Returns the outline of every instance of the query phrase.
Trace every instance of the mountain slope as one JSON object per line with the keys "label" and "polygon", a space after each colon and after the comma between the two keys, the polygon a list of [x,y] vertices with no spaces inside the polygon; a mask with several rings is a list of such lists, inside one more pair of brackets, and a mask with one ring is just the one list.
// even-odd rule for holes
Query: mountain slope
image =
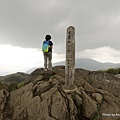
{"label": "mountain slope", "polygon": [[[4,89],[0,90],[0,120],[119,120],[120,118],[119,114],[120,112],[120,99],[119,95],[120,93],[115,90],[120,91],[119,84],[120,86],[120,79],[113,76],[109,74],[105,74],[98,72],[93,72],[86,70],[80,69],[76,69],[75,72],[75,78],[74,82],[75,88],[74,90],[68,90],[64,89],[65,79],[65,66],[55,66],[57,67],[53,67],[53,71],[49,71],[45,72],[42,68],[37,69],[31,73],[27,80],[28,81],[25,86],[22,87],[11,92],[9,92]],[[114,83],[119,82],[116,84]],[[107,117],[105,116],[108,115]]]}
{"label": "mountain slope", "polygon": [[1,76],[0,78],[0,82],[5,83],[15,83],[24,82],[24,80],[30,75],[25,73],[19,72],[11,74],[5,76]]}
{"label": "mountain slope", "polygon": [[[120,67],[120,63],[117,64],[113,63],[102,63],[94,60],[92,59],[82,58],[80,59],[76,59],[76,68],[81,68],[94,71],[99,70],[105,70],[111,68],[119,68]],[[65,65],[65,61],[60,61],[62,62],[58,62],[52,65],[55,65],[53,66],[58,65]]]}

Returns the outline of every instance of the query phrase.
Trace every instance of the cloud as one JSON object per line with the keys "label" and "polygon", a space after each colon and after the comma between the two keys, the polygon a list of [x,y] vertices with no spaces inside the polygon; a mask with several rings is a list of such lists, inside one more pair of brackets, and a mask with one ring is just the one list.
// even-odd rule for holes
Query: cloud
{"label": "cloud", "polygon": [[[4,75],[9,74],[15,72],[21,71],[24,72],[34,67],[43,67],[44,65],[44,59],[42,51],[34,48],[25,48],[17,47],[7,44],[9,45],[0,45],[0,53],[1,57],[0,62],[0,71],[1,71],[0,75]],[[116,49],[114,49],[108,46],[104,47],[102,47],[94,49],[87,49],[80,52],[76,52],[76,59],[81,58],[91,58],[98,61],[103,62],[108,62],[119,63],[120,59],[120,51]],[[52,62],[53,63],[54,63],[65,60],[65,51],[64,54],[53,53]]]}
{"label": "cloud", "polygon": [[43,64],[43,57],[40,56],[42,56],[42,52],[41,52],[36,49],[23,48],[19,47],[14,47],[10,45],[0,45],[0,56],[1,54],[0,64],[1,68],[0,66],[0,71],[8,73],[19,71],[24,71],[29,69],[33,67],[40,66],[44,65]]}
{"label": "cloud", "polygon": [[[120,10],[119,5],[120,1],[119,0],[113,1],[98,1],[94,0],[90,1],[86,0],[87,1],[80,0],[72,1],[74,0],[67,1],[59,0],[55,0],[51,1],[47,0],[42,1],[38,0],[29,0],[23,1],[25,0],[20,0],[16,1],[16,0],[9,1],[3,0],[5,1],[0,1],[0,11],[1,15],[0,24],[0,36],[2,36],[5,38],[0,40],[0,44],[11,44],[14,46],[18,46],[26,48],[38,48],[40,47],[40,43],[44,40],[44,36],[47,34],[51,34],[55,43],[56,46],[62,45],[66,39],[66,29],[71,25],[75,26],[76,30],[76,42],[79,46],[79,50],[89,49],[106,46],[109,46],[113,48],[119,49],[118,41],[120,37],[119,30],[120,20],[119,22],[120,17],[119,10]],[[65,51],[61,51],[62,53]],[[60,50],[55,50],[58,51]]]}
{"label": "cloud", "polygon": [[94,49],[89,49],[76,53],[76,58],[91,58],[98,61],[102,62],[106,62],[119,63],[120,61],[120,51],[116,49],[114,49],[108,46],[104,46],[106,47],[102,47]]}
{"label": "cloud", "polygon": [[[14,73],[12,72],[16,72],[23,71],[24,72],[34,67],[43,67],[44,63],[44,59],[43,54],[40,48],[38,51],[38,49],[32,48],[26,48],[16,47],[8,44],[6,45],[0,45],[0,53],[1,57],[0,60],[0,71],[1,71],[0,75]],[[61,61],[65,59],[65,55],[63,54],[59,54],[53,53],[53,63]]]}

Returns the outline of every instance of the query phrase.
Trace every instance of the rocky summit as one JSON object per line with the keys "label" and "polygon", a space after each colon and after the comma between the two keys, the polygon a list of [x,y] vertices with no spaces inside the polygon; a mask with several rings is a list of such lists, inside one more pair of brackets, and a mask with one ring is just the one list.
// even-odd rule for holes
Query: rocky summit
{"label": "rocky summit", "polygon": [[75,72],[75,79],[74,81],[75,89],[71,90],[64,89],[65,79],[65,67],[63,66],[55,66],[52,71],[48,71],[46,72],[41,68],[37,69],[30,74],[25,80],[25,85],[17,89],[8,92],[6,89],[0,89],[0,120],[120,120],[120,78],[118,78],[110,74],[103,73],[94,71],[94,72],[86,70],[80,69],[76,69]]}

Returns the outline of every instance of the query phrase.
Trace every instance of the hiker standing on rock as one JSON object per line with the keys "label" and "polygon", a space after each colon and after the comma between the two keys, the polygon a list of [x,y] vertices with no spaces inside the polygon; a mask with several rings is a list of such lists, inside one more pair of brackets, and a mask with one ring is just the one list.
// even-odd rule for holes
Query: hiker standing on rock
{"label": "hiker standing on rock", "polygon": [[[50,35],[46,35],[45,37],[45,41],[43,41],[42,52],[43,50],[44,60],[44,69],[45,71],[50,70],[52,70],[52,51],[53,45],[52,41],[49,40],[51,40],[51,36]],[[48,64],[47,65],[47,63],[48,63]]]}

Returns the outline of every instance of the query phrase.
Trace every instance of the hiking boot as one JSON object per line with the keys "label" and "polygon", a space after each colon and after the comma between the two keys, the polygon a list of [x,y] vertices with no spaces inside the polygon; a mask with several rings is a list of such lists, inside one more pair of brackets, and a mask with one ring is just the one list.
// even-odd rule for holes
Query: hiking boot
{"label": "hiking boot", "polygon": [[44,71],[47,71],[46,67],[45,69],[44,67]]}
{"label": "hiking boot", "polygon": [[48,70],[52,71],[52,68],[48,68]]}

